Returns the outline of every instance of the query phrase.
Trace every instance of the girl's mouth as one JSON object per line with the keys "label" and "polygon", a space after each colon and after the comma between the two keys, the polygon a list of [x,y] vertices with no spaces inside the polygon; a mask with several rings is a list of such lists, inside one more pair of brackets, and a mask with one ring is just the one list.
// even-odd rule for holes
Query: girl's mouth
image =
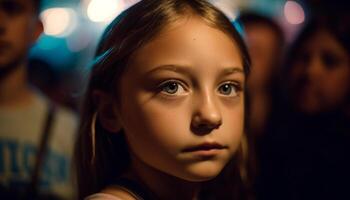
{"label": "girl's mouth", "polygon": [[195,145],[184,149],[181,151],[185,153],[188,152],[196,152],[200,151],[204,152],[207,151],[220,150],[225,149],[228,147],[223,145],[222,145],[216,142],[205,142],[207,143],[202,143],[198,145]]}

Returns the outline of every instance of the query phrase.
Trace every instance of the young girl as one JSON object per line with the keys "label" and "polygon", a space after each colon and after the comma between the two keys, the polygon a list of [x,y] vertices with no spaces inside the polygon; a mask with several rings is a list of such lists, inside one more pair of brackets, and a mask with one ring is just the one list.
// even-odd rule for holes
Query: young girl
{"label": "young girl", "polygon": [[83,108],[81,129],[77,144],[77,168],[80,199],[96,200],[103,199],[168,199],[247,199],[250,180],[248,152],[248,138],[244,131],[245,117],[245,84],[249,68],[249,56],[239,35],[230,22],[220,11],[204,0],[145,0],[136,4],[124,12],[108,27],[98,48]]}

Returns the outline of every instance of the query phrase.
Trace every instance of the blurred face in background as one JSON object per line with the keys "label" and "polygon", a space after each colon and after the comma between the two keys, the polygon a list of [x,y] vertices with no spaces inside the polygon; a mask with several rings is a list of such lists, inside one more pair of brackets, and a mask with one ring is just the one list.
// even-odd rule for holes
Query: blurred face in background
{"label": "blurred face in background", "polygon": [[0,0],[0,68],[1,72],[6,71],[6,69],[17,66],[20,63],[25,59],[29,49],[39,36],[42,31],[42,25],[38,17],[32,0]]}
{"label": "blurred face in background", "polygon": [[280,53],[280,48],[282,48],[278,46],[277,36],[274,30],[267,25],[263,24],[253,23],[245,26],[246,40],[249,52],[251,57],[252,65],[250,76],[248,81],[249,87],[255,91],[267,87],[273,73],[274,67],[276,64],[277,58]]}
{"label": "blurred face in background", "polygon": [[347,100],[349,94],[350,80],[350,66],[349,55],[345,48],[328,32],[324,30],[320,30],[311,36],[306,41],[300,48],[297,53],[296,58],[293,62],[291,70],[291,78],[290,82],[292,87],[292,97],[296,106],[300,111],[311,114],[315,114],[326,111],[331,111],[336,109],[343,105]]}

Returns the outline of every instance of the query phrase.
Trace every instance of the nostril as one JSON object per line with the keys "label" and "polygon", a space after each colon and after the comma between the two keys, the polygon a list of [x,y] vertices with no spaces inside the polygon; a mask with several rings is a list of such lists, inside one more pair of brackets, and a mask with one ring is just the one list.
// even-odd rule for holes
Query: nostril
{"label": "nostril", "polygon": [[216,104],[216,102],[214,98],[209,98],[209,94],[203,98],[199,99],[202,101],[197,104],[197,106],[193,112],[191,124],[191,129],[193,133],[203,135],[203,134],[207,134],[220,127],[222,123],[222,119],[220,107]]}
{"label": "nostril", "polygon": [[214,129],[218,129],[221,125],[221,121],[220,123],[214,123],[216,124],[212,123],[211,124],[207,123],[192,123],[191,126],[191,130],[194,134],[201,135],[205,135],[211,133]]}
{"label": "nostril", "polygon": [[210,128],[204,125],[201,125],[197,126],[191,126],[191,130],[194,134],[199,135],[205,135],[210,133],[213,129]]}

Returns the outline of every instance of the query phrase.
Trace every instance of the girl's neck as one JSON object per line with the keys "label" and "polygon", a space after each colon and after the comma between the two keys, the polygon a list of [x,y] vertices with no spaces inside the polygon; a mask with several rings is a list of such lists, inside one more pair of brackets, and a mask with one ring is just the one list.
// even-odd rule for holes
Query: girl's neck
{"label": "girl's neck", "polygon": [[177,199],[192,200],[196,200],[197,198],[200,187],[200,183],[186,181],[162,172],[146,164],[142,161],[134,157],[132,160],[131,169],[125,175],[126,177],[136,181],[140,183],[146,187],[152,194],[157,199],[162,199],[173,200]]}

